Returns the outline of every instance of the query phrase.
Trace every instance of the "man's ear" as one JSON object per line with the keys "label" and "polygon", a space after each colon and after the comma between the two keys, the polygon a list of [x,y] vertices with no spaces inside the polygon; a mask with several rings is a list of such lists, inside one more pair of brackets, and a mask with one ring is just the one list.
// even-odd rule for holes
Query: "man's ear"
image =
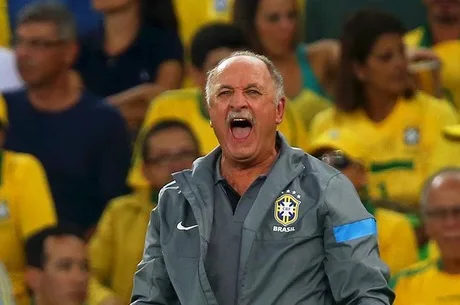
{"label": "man's ear", "polygon": [[25,277],[26,285],[34,292],[38,290],[40,286],[42,270],[38,268],[34,267],[27,267],[25,271]]}
{"label": "man's ear", "polygon": [[283,120],[285,110],[286,102],[286,98],[284,97],[282,97],[279,101],[276,107],[276,124],[280,125]]}

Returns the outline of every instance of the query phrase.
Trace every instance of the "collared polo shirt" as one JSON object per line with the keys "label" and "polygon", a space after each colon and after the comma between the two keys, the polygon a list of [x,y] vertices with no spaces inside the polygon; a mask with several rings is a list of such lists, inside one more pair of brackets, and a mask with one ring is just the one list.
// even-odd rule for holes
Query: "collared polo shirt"
{"label": "collared polo shirt", "polygon": [[215,183],[214,188],[215,200],[215,204],[211,237],[205,262],[205,268],[213,291],[220,305],[234,305],[237,301],[239,260],[243,224],[257,197],[262,186],[266,179],[266,176],[261,176],[255,180],[246,192],[241,196],[231,187],[221,174],[220,169],[220,158],[217,159],[214,179]]}

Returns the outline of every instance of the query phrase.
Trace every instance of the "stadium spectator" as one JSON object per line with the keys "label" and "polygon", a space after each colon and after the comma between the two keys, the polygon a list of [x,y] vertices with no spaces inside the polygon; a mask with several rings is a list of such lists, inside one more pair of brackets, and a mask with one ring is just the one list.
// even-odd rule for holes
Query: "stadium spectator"
{"label": "stadium spectator", "polygon": [[26,278],[27,284],[31,291],[34,305],[83,305],[87,297],[89,277],[89,268],[86,242],[81,232],[71,227],[56,226],[46,228],[27,239],[26,246],[27,265]]}
{"label": "stadium spectator", "polygon": [[[440,74],[442,89],[441,95],[456,105],[457,109],[460,109],[460,61],[456,59],[457,55],[460,51],[460,1],[456,0],[438,1],[440,0],[423,0],[427,10],[427,22],[419,27],[407,33],[405,37],[405,43],[411,47],[415,47],[430,48],[437,54],[441,61]],[[437,70],[436,66],[430,65],[425,65],[425,72],[420,71],[419,74],[420,83],[424,90],[430,93],[436,92],[436,76],[432,76]]]}
{"label": "stadium spectator", "polygon": [[443,126],[457,123],[457,114],[447,102],[411,89],[409,83],[408,62],[403,42],[404,28],[399,20],[383,12],[365,10],[357,13],[346,23],[341,41],[341,60],[339,69],[335,107],[324,111],[315,118],[312,128],[313,139],[326,130],[335,127],[347,127],[355,130],[358,138],[363,140],[374,139],[377,143],[374,147],[370,162],[369,190],[372,200],[382,199],[395,201],[413,209],[418,206],[418,196],[423,182],[429,175],[429,163],[434,151],[441,140],[441,131]]}
{"label": "stadium spectator", "polygon": [[459,201],[460,193],[460,168],[448,168],[442,170],[431,177],[426,183],[421,194],[421,210],[425,222],[427,234],[437,243],[440,251],[440,257],[435,259],[422,262],[403,270],[393,278],[392,285],[396,293],[395,305],[420,304],[436,305],[441,304],[458,304],[460,300],[460,292],[459,288],[460,278],[460,205]]}
{"label": "stadium spectator", "polygon": [[[25,266],[24,243],[27,237],[46,226],[53,225],[56,221],[55,211],[45,172],[41,165],[33,156],[0,149],[0,166],[1,170],[0,181],[0,260],[5,266],[12,282],[15,299],[18,305],[30,305],[24,281],[24,270]],[[5,104],[0,95],[0,147],[4,147],[5,131],[8,127]]]}
{"label": "stadium spectator", "polygon": [[20,15],[16,32],[16,41],[15,50],[18,62],[18,69],[26,85],[26,89],[4,94],[8,112],[9,124],[5,147],[14,151],[30,153],[42,162],[49,180],[59,220],[71,222],[87,229],[96,224],[106,203],[111,199],[128,192],[125,181],[130,162],[130,139],[125,123],[117,110],[89,92],[80,88],[76,83],[70,68],[73,64],[77,49],[75,24],[71,13],[63,5],[47,2],[39,2],[24,8]]}
{"label": "stadium spectator", "polygon": [[0,92],[4,92],[12,90],[19,89],[23,84],[20,76],[17,70],[15,56],[13,51],[9,49],[0,47]]}
{"label": "stadium spectator", "polygon": [[[207,154],[219,144],[210,123],[208,108],[204,96],[204,92],[207,71],[211,69],[221,60],[235,51],[247,48],[247,44],[241,31],[233,25],[221,23],[213,23],[202,28],[193,39],[191,47],[192,72],[191,74],[197,87],[166,92],[153,100],[147,113],[141,130],[145,131],[158,122],[169,119],[177,119],[189,125],[198,138],[202,154]],[[306,148],[307,143],[307,135],[297,115],[287,103],[285,118],[279,128],[290,143],[295,146]],[[130,173],[129,179],[130,185],[137,187],[146,185],[146,180],[142,177],[140,165],[140,144],[143,138],[142,131],[138,138],[134,154],[134,166]]]}
{"label": "stadium spectator", "polygon": [[353,184],[360,195],[362,201],[367,210],[375,217],[377,224],[377,236],[380,255],[382,259],[389,267],[392,275],[404,268],[417,262],[418,260],[418,249],[416,235],[409,220],[404,215],[376,205],[366,194],[368,180],[367,165],[372,149],[371,140],[364,142],[351,130],[345,129],[332,129],[325,132],[317,138],[311,144],[310,151],[312,155],[342,172]]}
{"label": "stadium spectator", "polygon": [[157,205],[158,193],[161,188],[172,180],[171,174],[191,167],[193,162],[199,155],[199,148],[197,140],[189,127],[178,121],[163,121],[153,126],[145,136],[142,151],[143,172],[150,186],[148,191],[139,191],[129,195],[116,198],[109,204],[103,215],[96,231],[90,243],[90,254],[92,273],[97,281],[95,286],[91,286],[89,303],[97,305],[112,298],[119,300],[120,304],[129,304],[132,290],[132,281],[136,268],[142,257],[146,231],[152,209]]}
{"label": "stadium spectator", "polygon": [[5,305],[13,305],[15,304],[14,297],[9,277],[2,263],[0,261],[0,304]]}
{"label": "stadium spectator", "polygon": [[286,94],[302,117],[305,127],[309,129],[312,118],[319,112],[331,106],[330,98],[333,94],[334,82],[339,47],[337,41],[327,40],[321,41],[308,45],[299,42],[299,12],[296,0],[235,0],[233,19],[235,24],[243,30],[246,38],[251,44],[251,49],[258,53],[268,56],[275,64],[282,74],[285,81]]}
{"label": "stadium spectator", "polygon": [[111,104],[119,107],[133,130],[139,127],[142,121],[150,100],[163,91],[180,87],[182,81],[183,71],[182,63],[183,57],[183,47],[175,30],[151,25],[155,23],[151,18],[147,21],[141,13],[141,0],[129,0],[115,1],[93,0],[93,7],[104,14],[104,25],[102,30],[82,40],[81,52],[76,66],[86,87],[91,91],[107,98]]}

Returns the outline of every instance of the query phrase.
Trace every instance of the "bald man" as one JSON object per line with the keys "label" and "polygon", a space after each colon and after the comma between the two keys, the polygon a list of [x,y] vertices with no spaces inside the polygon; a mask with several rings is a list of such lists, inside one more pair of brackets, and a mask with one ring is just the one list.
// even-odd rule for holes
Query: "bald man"
{"label": "bald man", "polygon": [[460,292],[459,288],[460,278],[460,168],[447,168],[433,175],[426,183],[422,191],[421,200],[421,207],[428,236],[437,243],[440,251],[440,258],[428,260],[412,266],[398,274],[391,282],[397,296],[394,305],[421,304],[437,305],[442,304],[460,304]]}
{"label": "bald man", "polygon": [[132,305],[174,305],[178,304],[197,305],[268,305],[291,304],[315,305],[350,304],[382,305],[391,304],[394,296],[387,283],[388,268],[380,259],[378,253],[375,218],[365,210],[351,182],[338,171],[298,149],[291,147],[276,129],[283,119],[286,101],[282,77],[270,60],[265,57],[248,52],[231,54],[209,73],[206,88],[206,100],[212,126],[220,145],[208,155],[194,162],[193,169],[173,174],[174,181],[160,191],[158,206],[153,210],[147,232],[144,255],[134,279]]}

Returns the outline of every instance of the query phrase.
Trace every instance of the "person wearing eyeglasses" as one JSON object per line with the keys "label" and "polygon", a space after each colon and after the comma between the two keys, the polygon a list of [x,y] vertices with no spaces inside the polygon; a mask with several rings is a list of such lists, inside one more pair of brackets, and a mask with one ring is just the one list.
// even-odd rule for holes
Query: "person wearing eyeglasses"
{"label": "person wearing eyeglasses", "polygon": [[421,192],[421,211],[424,219],[426,232],[430,238],[436,242],[440,252],[439,258],[425,260],[402,271],[391,280],[391,284],[397,295],[394,305],[428,304],[433,305],[444,304],[442,305],[459,304],[460,300],[460,206],[460,168],[446,168],[436,173],[427,180]]}
{"label": "person wearing eyeglasses", "polygon": [[132,288],[132,281],[136,268],[142,257],[144,242],[151,211],[157,205],[159,189],[172,180],[171,174],[191,167],[193,162],[199,155],[199,148],[198,141],[188,125],[176,120],[159,121],[145,133],[142,147],[143,173],[150,186],[150,191],[143,189],[126,196],[118,197],[109,203],[90,242],[90,254],[92,270],[94,280],[90,286],[90,295],[89,304],[95,305],[122,304],[129,304]]}
{"label": "person wearing eyeglasses", "polygon": [[9,125],[6,133],[5,148],[9,150],[32,155],[41,162],[46,173],[59,222],[77,225],[90,234],[97,223],[107,202],[114,198],[128,193],[129,189],[126,184],[126,176],[130,165],[131,149],[129,132],[121,115],[115,107],[108,105],[104,99],[81,87],[82,84],[75,72],[71,69],[78,52],[76,24],[72,13],[62,2],[34,1],[23,8],[19,14],[13,45],[19,73],[24,82],[24,89],[3,93],[0,102],[7,110]]}
{"label": "person wearing eyeglasses", "polygon": [[386,209],[378,207],[371,201],[367,195],[367,187],[368,181],[367,166],[371,149],[362,142],[353,131],[343,128],[341,129],[331,129],[323,133],[312,142],[310,148],[310,153],[319,159],[340,171],[351,181],[360,195],[362,201],[367,210],[375,217],[377,224],[377,236],[381,258],[389,267],[392,275],[404,268],[418,261],[417,241],[415,234],[410,222],[403,214]]}

